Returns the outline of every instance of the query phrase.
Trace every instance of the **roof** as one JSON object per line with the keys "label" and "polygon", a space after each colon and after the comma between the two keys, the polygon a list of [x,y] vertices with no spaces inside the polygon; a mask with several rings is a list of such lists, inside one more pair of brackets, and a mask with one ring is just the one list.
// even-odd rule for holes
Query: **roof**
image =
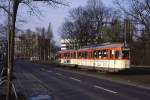
{"label": "roof", "polygon": [[86,50],[100,48],[119,48],[124,47],[124,43],[104,43],[100,45],[94,45],[80,49],[78,50]]}
{"label": "roof", "polygon": [[74,52],[76,50],[64,50],[62,51],[58,51],[58,53],[60,53],[65,52],[63,53],[68,52]]}
{"label": "roof", "polygon": [[99,46],[93,47],[96,48],[120,48],[124,46],[124,44],[122,43],[110,43],[112,44],[108,44]]}
{"label": "roof", "polygon": [[[84,50],[82,51],[87,50],[97,49],[106,48],[121,48],[125,46],[124,43],[104,43],[100,45],[85,46],[87,47],[85,47],[77,50]],[[58,51],[61,52],[67,52],[65,51],[69,52],[67,51],[71,52],[75,50],[64,50],[62,51]]]}

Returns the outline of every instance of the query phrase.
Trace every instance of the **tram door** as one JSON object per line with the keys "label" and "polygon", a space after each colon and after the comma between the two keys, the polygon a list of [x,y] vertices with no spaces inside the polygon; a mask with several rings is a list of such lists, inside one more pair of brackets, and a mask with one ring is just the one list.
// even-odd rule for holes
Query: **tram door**
{"label": "tram door", "polygon": [[109,68],[115,68],[116,61],[115,60],[115,50],[110,50],[110,57],[109,64]]}
{"label": "tram door", "polygon": [[120,50],[117,50],[113,53],[115,54],[114,67],[115,68],[120,68],[122,65],[121,60],[118,59],[121,59],[122,53]]}

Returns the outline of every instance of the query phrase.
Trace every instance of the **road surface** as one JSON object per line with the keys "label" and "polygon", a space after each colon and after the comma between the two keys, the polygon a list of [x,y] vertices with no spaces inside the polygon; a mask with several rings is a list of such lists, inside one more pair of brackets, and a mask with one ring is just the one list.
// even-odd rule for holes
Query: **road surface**
{"label": "road surface", "polygon": [[26,96],[31,98],[35,97],[39,95],[43,96],[49,96],[49,100],[148,100],[150,97],[150,90],[148,89],[141,88],[134,86],[127,85],[107,80],[101,79],[87,75],[83,74],[73,73],[64,69],[62,69],[46,65],[35,64],[28,62],[21,62],[21,61],[15,63],[15,74],[17,78],[16,80],[17,82],[16,87],[20,88],[19,92],[21,92]]}

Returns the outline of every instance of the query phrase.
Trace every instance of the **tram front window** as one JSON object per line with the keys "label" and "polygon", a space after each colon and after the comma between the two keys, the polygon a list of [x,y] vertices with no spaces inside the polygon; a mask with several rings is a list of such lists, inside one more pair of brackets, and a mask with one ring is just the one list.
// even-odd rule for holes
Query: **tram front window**
{"label": "tram front window", "polygon": [[129,51],[128,50],[124,50],[123,52],[122,50],[122,58],[129,59]]}

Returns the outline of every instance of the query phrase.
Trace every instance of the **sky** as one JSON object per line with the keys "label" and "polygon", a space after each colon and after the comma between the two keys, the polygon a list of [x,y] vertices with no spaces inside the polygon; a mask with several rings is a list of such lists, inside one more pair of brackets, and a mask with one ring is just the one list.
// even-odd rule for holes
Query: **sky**
{"label": "sky", "polygon": [[[79,6],[85,6],[88,0],[65,0],[69,2],[69,6],[62,6],[57,8],[55,7],[56,8],[51,7],[51,8],[46,7],[42,7],[40,8],[42,13],[42,16],[27,16],[25,12],[24,14],[25,11],[21,9],[19,12],[18,17],[17,17],[19,20],[26,19],[26,23],[21,23],[17,24],[18,27],[25,30],[26,29],[30,28],[31,30],[35,30],[36,27],[43,27],[47,28],[49,23],[51,23],[52,28],[53,30],[54,36],[56,41],[59,41],[60,40],[58,32],[59,32],[60,27],[64,21],[64,20],[68,15],[69,10],[73,8],[75,8]],[[113,6],[112,0],[101,0],[104,4],[104,5],[109,7],[112,6]],[[4,18],[0,19],[3,20],[4,20]]]}

